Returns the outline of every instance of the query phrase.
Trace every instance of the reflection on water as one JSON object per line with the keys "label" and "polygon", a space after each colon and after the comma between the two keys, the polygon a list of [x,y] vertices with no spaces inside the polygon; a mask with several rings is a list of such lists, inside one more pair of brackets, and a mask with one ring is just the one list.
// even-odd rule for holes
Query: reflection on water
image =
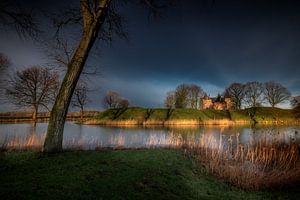
{"label": "reflection on water", "polygon": [[[152,127],[144,128],[142,127],[128,128],[105,127],[88,125],[79,125],[67,122],[65,126],[63,146],[66,149],[93,149],[109,147],[114,148],[141,148],[164,147],[179,147],[184,144],[192,145],[196,145],[204,141],[203,137],[211,138],[212,144],[212,148],[225,141],[234,141],[240,143],[256,144],[261,141],[268,142],[280,142],[287,143],[292,142],[300,143],[300,127],[295,126],[285,127],[260,127],[254,128],[233,126],[235,127],[228,127],[210,126],[189,128],[185,127],[179,128]],[[39,123],[35,126],[32,124],[0,124],[0,147],[6,149],[25,149],[32,148],[41,149],[47,128],[47,123]]]}

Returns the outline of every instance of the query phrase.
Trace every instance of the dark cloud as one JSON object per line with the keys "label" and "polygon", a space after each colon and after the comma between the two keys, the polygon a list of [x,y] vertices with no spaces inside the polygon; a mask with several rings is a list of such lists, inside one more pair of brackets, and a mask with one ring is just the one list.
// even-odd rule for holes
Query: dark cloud
{"label": "dark cloud", "polygon": [[[129,5],[121,8],[121,12],[127,20],[126,28],[129,34],[129,42],[117,39],[113,42],[112,46],[100,44],[93,52],[89,60],[89,65],[99,66],[102,76],[100,81],[93,81],[93,86],[101,89],[101,95],[94,95],[97,101],[90,105],[99,108],[101,99],[106,90],[117,90],[125,97],[129,98],[134,105],[147,106],[157,106],[162,105],[164,94],[169,90],[184,82],[200,84],[209,94],[215,95],[222,92],[225,87],[233,82],[262,81],[274,80],[286,85],[297,96],[300,92],[300,37],[300,2],[291,0],[282,1],[270,0],[239,0],[191,1],[181,1],[177,7],[170,8],[162,19],[154,20],[147,20],[147,12],[136,5]],[[6,50],[2,47],[1,52]],[[36,56],[32,58],[38,60]]]}

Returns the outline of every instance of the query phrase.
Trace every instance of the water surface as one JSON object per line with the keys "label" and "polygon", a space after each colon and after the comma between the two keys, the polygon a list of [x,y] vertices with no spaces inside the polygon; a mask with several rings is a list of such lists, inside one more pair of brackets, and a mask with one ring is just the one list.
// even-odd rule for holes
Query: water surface
{"label": "water surface", "polygon": [[[222,141],[233,141],[244,144],[257,144],[260,142],[275,142],[286,143],[295,142],[300,144],[300,126],[273,126],[257,127],[237,126],[231,127],[211,126],[189,127],[174,127],[170,128],[162,127],[132,127],[128,128],[112,127],[107,127],[92,125],[80,125],[70,122],[66,122],[64,132],[63,149],[80,149],[115,148],[144,148],[167,147],[178,147],[184,144],[194,145],[203,142],[203,137],[206,137],[206,141],[213,142],[216,146]],[[0,124],[0,147],[10,149],[8,148],[16,149],[29,148],[33,147],[38,148],[42,146],[47,128],[47,123],[39,123],[35,126],[29,123],[21,124]]]}

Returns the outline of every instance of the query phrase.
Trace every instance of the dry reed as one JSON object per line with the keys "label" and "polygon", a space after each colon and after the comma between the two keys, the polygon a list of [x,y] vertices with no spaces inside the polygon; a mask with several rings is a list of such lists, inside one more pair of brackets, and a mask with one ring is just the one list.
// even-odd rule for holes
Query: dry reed
{"label": "dry reed", "polygon": [[244,189],[256,190],[268,188],[275,188],[284,186],[300,180],[300,169],[299,148],[298,144],[292,142],[288,143],[284,143],[276,141],[263,140],[255,144],[250,143],[246,144],[240,144],[238,135],[224,139],[224,135],[220,135],[219,141],[210,135],[205,136],[207,137],[202,137],[200,141],[197,145],[187,145],[185,151],[196,160],[200,164],[204,166],[212,173],[223,179],[229,183]]}

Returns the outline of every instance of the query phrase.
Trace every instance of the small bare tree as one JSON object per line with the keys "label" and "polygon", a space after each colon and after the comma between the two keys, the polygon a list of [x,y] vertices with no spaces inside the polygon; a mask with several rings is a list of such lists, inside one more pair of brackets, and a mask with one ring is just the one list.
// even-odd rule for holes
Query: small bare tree
{"label": "small bare tree", "polygon": [[174,108],[176,99],[175,97],[175,93],[174,91],[171,91],[167,92],[167,95],[164,102],[165,107],[170,108],[168,109]]}
{"label": "small bare tree", "polygon": [[104,102],[105,106],[107,106],[109,108],[116,108],[118,104],[119,98],[120,100],[120,96],[117,92],[113,91],[108,91],[104,98]]}
{"label": "small bare tree", "polygon": [[204,92],[201,87],[195,84],[191,84],[189,87],[189,94],[190,104],[191,108],[196,109],[199,107],[199,98],[203,97],[204,96]]}
{"label": "small bare tree", "polygon": [[120,108],[127,108],[129,105],[129,100],[124,98],[122,98],[118,100],[117,107]]}
{"label": "small bare tree", "polygon": [[186,108],[189,104],[189,92],[190,90],[189,85],[185,84],[180,84],[180,85],[176,87],[175,94],[175,107],[178,108]]}
{"label": "small bare tree", "polygon": [[48,68],[38,66],[34,66],[21,71],[19,71],[8,81],[9,85],[7,89],[6,88],[6,93],[11,102],[18,106],[25,107],[31,107],[33,110],[32,120],[36,122],[37,116],[38,111],[40,106],[41,106],[49,110],[48,106],[54,101],[56,93],[58,89],[59,84],[58,77],[58,73],[53,71]]}
{"label": "small bare tree", "polygon": [[291,95],[290,91],[279,83],[277,83],[273,81],[269,81],[269,82],[264,83],[264,92],[265,98],[272,107],[274,107],[278,104],[290,99]]}
{"label": "small bare tree", "polygon": [[168,93],[166,98],[165,101],[165,106],[169,108],[171,108],[171,107],[173,103],[176,108],[187,108],[187,107],[195,109],[199,107],[199,99],[204,96],[205,92],[203,91],[201,87],[195,84],[181,84],[179,85],[178,85],[173,93]]}
{"label": "small bare tree", "polygon": [[73,95],[72,100],[71,102],[73,107],[76,107],[80,109],[80,113],[81,123],[83,120],[84,107],[88,102],[88,98],[87,96],[88,88],[86,83],[82,81],[79,81],[74,91]]}
{"label": "small bare tree", "polygon": [[293,112],[294,112],[297,118],[300,118],[300,96],[295,96],[297,97],[293,97],[291,101],[291,104],[293,108]]}
{"label": "small bare tree", "polygon": [[234,109],[241,109],[243,98],[244,100],[245,92],[245,85],[241,83],[233,83],[228,87],[226,88],[224,92],[224,96],[229,96],[231,98],[233,105]]}
{"label": "small bare tree", "polygon": [[261,105],[263,102],[263,95],[264,89],[263,84],[255,81],[254,82],[250,82],[246,83],[245,88],[245,96],[244,100],[248,106],[252,107],[256,107],[261,106]]}

